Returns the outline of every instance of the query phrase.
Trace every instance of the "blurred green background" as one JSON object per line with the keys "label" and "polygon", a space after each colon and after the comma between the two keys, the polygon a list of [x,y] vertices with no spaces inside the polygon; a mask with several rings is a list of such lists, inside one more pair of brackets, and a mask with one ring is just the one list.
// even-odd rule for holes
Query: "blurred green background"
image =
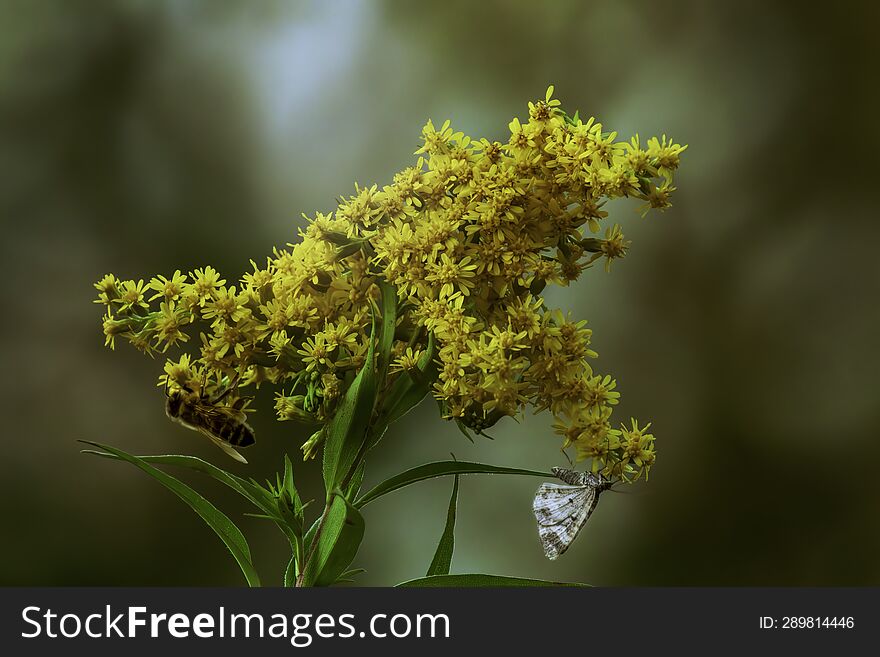
{"label": "blurred green background", "polygon": [[[538,479],[470,476],[462,480],[454,572],[478,571],[615,585],[880,585],[880,463],[878,222],[873,176],[878,151],[877,3],[790,4],[742,1],[456,2],[68,2],[0,1],[0,243],[3,455],[0,483],[0,585],[238,585],[241,575],[217,538],[178,499],[129,466],[78,455],[77,438],[108,442],[137,453],[184,450],[233,468],[211,444],[168,423],[154,382],[162,367],[122,343],[114,354],[103,347],[93,282],[107,272],[134,279],[212,264],[233,280],[277,245],[294,240],[300,212],[326,211],[357,182],[384,184],[411,160],[425,119],[450,120],[468,134],[504,139],[508,121],[553,83],[565,107],[598,118],[624,135],[666,133],[690,145],[676,181],[680,191],[672,211],[642,221],[626,202],[612,207],[634,247],[609,275],[592,269],[571,289],[552,291],[547,300],[591,321],[599,369],[617,375],[624,398],[618,416],[653,420],[659,455],[650,483],[607,497],[570,552],[553,564],[542,556],[530,507]],[[369,463],[366,485],[421,462],[449,457],[531,468],[564,464],[547,415],[497,424],[494,440],[471,445],[425,403],[394,428]],[[451,480],[415,485],[366,508],[367,535],[356,564],[368,567],[360,584],[390,584],[424,574],[442,530]],[[267,477],[306,436],[292,424],[277,424],[266,404],[252,420],[260,440],[246,472]],[[287,555],[283,539],[261,521],[241,518],[265,582],[278,583]],[[191,480],[238,520],[244,508],[211,481]],[[317,462],[298,468],[306,498],[321,495]]]}

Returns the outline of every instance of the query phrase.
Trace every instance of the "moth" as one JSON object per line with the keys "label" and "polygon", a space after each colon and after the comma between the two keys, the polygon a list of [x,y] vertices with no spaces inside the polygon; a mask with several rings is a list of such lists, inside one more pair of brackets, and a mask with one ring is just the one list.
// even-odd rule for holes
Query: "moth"
{"label": "moth", "polygon": [[546,557],[551,560],[555,560],[569,548],[589,518],[596,507],[600,494],[612,486],[612,482],[601,475],[588,472],[580,472],[564,468],[554,467],[551,472],[566,484],[543,483],[538,489],[533,502],[533,509],[537,522],[539,534]]}

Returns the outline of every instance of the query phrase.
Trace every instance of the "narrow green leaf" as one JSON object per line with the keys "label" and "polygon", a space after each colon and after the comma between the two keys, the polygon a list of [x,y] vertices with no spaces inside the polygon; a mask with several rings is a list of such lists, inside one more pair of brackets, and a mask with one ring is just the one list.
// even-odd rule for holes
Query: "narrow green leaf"
{"label": "narrow green leaf", "polygon": [[266,514],[261,514],[245,512],[242,514],[246,517],[265,520],[276,521],[276,518],[273,517]]}
{"label": "narrow green leaf", "polygon": [[[285,454],[284,461],[284,473],[282,481],[282,494],[283,502],[288,506],[288,511],[292,513],[296,521],[294,524],[299,528],[298,535],[301,535],[304,505],[295,486],[293,472],[293,467],[289,457]],[[282,516],[286,515],[283,511]],[[282,500],[279,500],[280,505]]]}
{"label": "narrow green leaf", "polygon": [[354,499],[360,490],[365,472],[366,461],[365,460],[360,463],[350,481],[345,493],[346,499],[350,501]]}
{"label": "narrow green leaf", "polygon": [[296,579],[296,556],[294,553],[290,559],[284,573],[283,582],[283,587],[294,587]]}
{"label": "narrow green leaf", "polygon": [[347,571],[343,573],[338,581],[354,581],[350,579],[358,575],[366,572],[366,570],[362,568],[355,568]]}
{"label": "narrow green leaf", "polygon": [[390,362],[397,320],[397,292],[394,286],[379,277],[377,282],[381,292],[379,329],[377,337],[378,343],[377,355],[378,359],[378,373],[377,380],[380,389],[384,387],[384,383]]}
{"label": "narrow green leaf", "polygon": [[436,357],[436,343],[433,333],[429,333],[426,350],[419,359],[416,371],[398,376],[392,385],[384,402],[385,409],[379,423],[386,427],[402,417],[421,402],[430,391],[438,373]]}
{"label": "narrow green leaf", "polygon": [[425,576],[448,575],[450,570],[454,549],[454,533],[456,518],[456,513],[459,485],[459,475],[455,474],[453,488],[448,509],[446,524],[431,564]]}
{"label": "narrow green leaf", "polygon": [[[274,496],[260,486],[223,470],[197,457],[182,455],[142,455],[137,457],[147,463],[183,467],[206,474],[237,492],[266,513],[277,517],[274,501]],[[83,453],[99,456],[116,460],[125,460],[112,453],[87,450],[83,450]]]}
{"label": "narrow green leaf", "polygon": [[[288,540],[296,554],[302,552],[302,511],[305,507],[297,494],[294,500],[295,513],[288,512],[279,506],[279,502],[273,494],[252,480],[249,481],[225,471],[199,458],[185,455],[148,455],[137,457],[146,462],[187,468],[210,476],[238,493],[261,510],[264,514],[243,514],[247,516],[272,520]],[[114,454],[100,451],[83,450],[84,453],[117,460],[122,460]],[[292,487],[292,465],[289,482]]]}
{"label": "narrow green leaf", "polygon": [[307,565],[303,579],[306,586],[328,586],[336,582],[342,574],[346,571],[356,555],[364,535],[364,521],[359,512],[338,492],[332,495],[329,511],[318,539],[317,545]]}
{"label": "narrow green leaf", "polygon": [[515,468],[502,467],[479,463],[462,461],[440,461],[421,465],[389,478],[362,495],[353,505],[359,509],[376,499],[384,495],[414,483],[435,477],[459,474],[505,474],[534,476],[550,478],[555,477],[551,473]]}
{"label": "narrow green leaf", "polygon": [[304,544],[307,546],[311,546],[314,540],[317,530],[320,525],[320,517],[315,520],[307,531],[304,536]]}
{"label": "narrow green leaf", "polygon": [[272,519],[278,523],[282,530],[291,540],[292,544],[298,543],[302,535],[302,516],[296,513],[293,504],[289,504],[284,498],[285,492],[281,497],[276,500],[276,517]]}
{"label": "narrow green leaf", "polygon": [[468,429],[460,419],[456,418],[454,422],[461,433],[473,444],[474,440],[470,433]]}
{"label": "narrow green leaf", "polygon": [[328,502],[333,490],[339,487],[354,465],[367,437],[376,396],[377,386],[377,376],[375,360],[376,322],[374,317],[369,346],[364,364],[347,390],[332,419],[326,426],[326,438],[323,455],[323,474]]}
{"label": "narrow green leaf", "polygon": [[186,502],[219,536],[238,563],[249,586],[260,586],[260,581],[251,561],[249,546],[244,536],[235,524],[212,504],[186,484],[148,464],[145,460],[113,447],[90,441],[82,441],[131,464],[145,472]]}
{"label": "narrow green leaf", "polygon": [[437,575],[414,579],[398,584],[397,587],[491,587],[495,588],[500,587],[586,587],[590,585],[579,583],[556,582],[534,579],[511,577],[483,574],[462,574],[450,575]]}

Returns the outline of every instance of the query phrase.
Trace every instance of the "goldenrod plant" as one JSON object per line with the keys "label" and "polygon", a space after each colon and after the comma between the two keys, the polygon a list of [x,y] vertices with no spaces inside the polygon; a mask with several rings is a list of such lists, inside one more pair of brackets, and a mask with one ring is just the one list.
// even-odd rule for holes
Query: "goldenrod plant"
{"label": "goldenrod plant", "polygon": [[166,392],[168,416],[209,437],[235,458],[254,438],[246,421],[253,388],[272,387],[278,420],[316,426],[318,430],[291,429],[304,461],[321,455],[326,496],[321,505],[304,504],[294,480],[293,458],[285,458],[283,472],[265,486],[194,457],[173,455],[140,457],[95,442],[93,453],[130,462],[156,478],[188,502],[223,539],[251,586],[260,584],[246,540],[234,523],[195,491],[156,466],[184,466],[208,474],[240,493],[289,538],[292,555],[282,581],[289,586],[330,585],[347,579],[365,529],[359,509],[387,493],[428,478],[453,475],[455,482],[447,526],[427,576],[409,584],[536,584],[535,580],[450,574],[458,474],[501,473],[551,477],[549,473],[450,460],[421,465],[362,492],[365,465],[391,424],[429,396],[437,403],[439,419],[454,422],[468,438],[486,434],[501,418],[548,410],[563,448],[592,472],[614,481],[646,479],[655,459],[654,436],[636,420],[614,426],[611,418],[619,397],[613,376],[595,372],[589,361],[596,357],[587,323],[546,305],[541,293],[548,284],[566,286],[602,262],[606,271],[630,246],[618,224],[607,225],[607,200],[625,197],[641,199],[640,214],[670,208],[674,173],[685,148],[666,137],[622,140],[595,120],[565,113],[549,88],[544,99],[528,104],[528,121],[511,120],[505,142],[471,138],[449,126],[426,123],[415,163],[396,174],[390,186],[359,187],[330,213],[309,217],[298,238],[232,283],[211,266],[145,280],[121,280],[110,273],[96,283],[107,346],[124,339],[146,354],[181,352],[167,361],[157,384]]}

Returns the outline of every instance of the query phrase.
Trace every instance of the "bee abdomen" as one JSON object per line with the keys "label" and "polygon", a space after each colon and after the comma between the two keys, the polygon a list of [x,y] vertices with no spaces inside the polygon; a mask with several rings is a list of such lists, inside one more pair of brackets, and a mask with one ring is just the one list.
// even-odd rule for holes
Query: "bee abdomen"
{"label": "bee abdomen", "polygon": [[233,446],[240,447],[246,447],[255,443],[255,435],[253,429],[245,422],[229,422],[216,419],[209,428],[213,434],[225,442]]}
{"label": "bee abdomen", "polygon": [[245,422],[237,422],[227,418],[221,417],[206,418],[206,429],[215,436],[227,443],[234,446],[241,447],[246,447],[255,443],[255,435],[253,429]]}
{"label": "bee abdomen", "polygon": [[255,443],[255,434],[253,429],[245,422],[235,425],[229,435],[225,438],[231,445],[239,447],[247,447]]}

